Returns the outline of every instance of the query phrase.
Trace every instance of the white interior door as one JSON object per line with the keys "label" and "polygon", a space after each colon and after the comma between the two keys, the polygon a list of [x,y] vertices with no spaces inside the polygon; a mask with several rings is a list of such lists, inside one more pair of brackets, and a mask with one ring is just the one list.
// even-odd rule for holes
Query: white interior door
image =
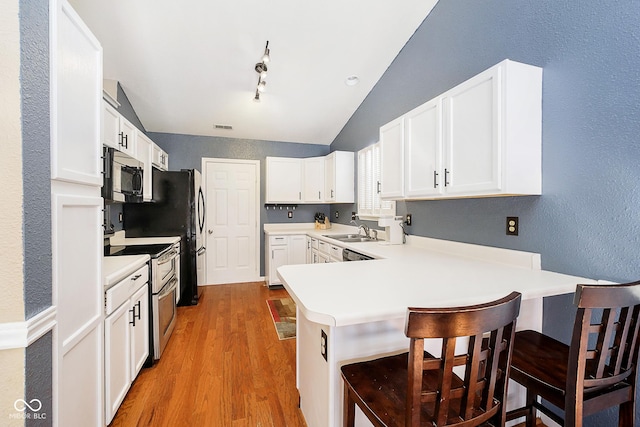
{"label": "white interior door", "polygon": [[237,283],[259,280],[259,230],[259,161],[249,160],[205,159],[203,161],[205,199],[207,203],[206,215],[206,283],[211,284]]}

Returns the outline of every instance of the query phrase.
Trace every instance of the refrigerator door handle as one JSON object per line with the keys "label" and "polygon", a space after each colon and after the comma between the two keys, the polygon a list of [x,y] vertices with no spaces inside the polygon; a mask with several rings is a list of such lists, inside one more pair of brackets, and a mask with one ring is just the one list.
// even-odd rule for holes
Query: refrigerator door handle
{"label": "refrigerator door handle", "polygon": [[[200,233],[202,233],[204,229],[205,223],[205,204],[203,192],[201,187],[199,188],[198,197],[198,217],[199,227]],[[200,206],[202,206],[201,210]]]}

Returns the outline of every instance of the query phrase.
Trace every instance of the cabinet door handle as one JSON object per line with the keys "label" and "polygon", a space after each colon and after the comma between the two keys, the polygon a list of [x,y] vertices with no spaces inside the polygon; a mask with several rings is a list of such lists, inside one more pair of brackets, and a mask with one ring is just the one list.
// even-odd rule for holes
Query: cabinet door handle
{"label": "cabinet door handle", "polygon": [[121,132],[119,134],[120,139],[119,144],[120,146],[124,146],[124,134],[125,133]]}
{"label": "cabinet door handle", "polygon": [[321,193],[322,192],[318,191],[318,200],[321,200]]}
{"label": "cabinet door handle", "polygon": [[334,196],[334,191],[332,188],[331,193],[331,198],[335,197]]}
{"label": "cabinet door handle", "polygon": [[136,305],[138,308],[138,313],[139,314],[135,315],[135,305],[134,308],[134,319],[137,318],[139,320],[141,320],[141,301],[139,300],[136,304]]}
{"label": "cabinet door handle", "polygon": [[301,192],[299,192],[299,200],[301,200]]}
{"label": "cabinet door handle", "polygon": [[132,313],[132,320],[128,323],[135,327],[135,321],[136,317],[135,310],[135,306],[128,312]]}
{"label": "cabinet door handle", "polygon": [[437,188],[438,186],[437,178],[439,174],[434,169],[433,176],[434,188]]}
{"label": "cabinet door handle", "polygon": [[445,174],[444,185],[445,187],[449,185],[450,184],[448,180],[448,175],[449,177],[450,172],[449,170],[445,168]]}
{"label": "cabinet door handle", "polygon": [[379,181],[377,181],[377,193],[380,194],[381,192],[381,182]]}
{"label": "cabinet door handle", "polygon": [[131,278],[132,281],[134,281],[138,280],[141,276],[141,274],[138,274]]}

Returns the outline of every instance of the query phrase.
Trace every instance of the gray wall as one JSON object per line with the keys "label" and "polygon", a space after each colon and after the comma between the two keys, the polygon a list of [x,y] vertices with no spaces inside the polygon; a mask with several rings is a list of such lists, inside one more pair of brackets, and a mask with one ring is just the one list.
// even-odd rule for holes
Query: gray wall
{"label": "gray wall", "polygon": [[[20,20],[20,64],[23,161],[23,208],[24,280],[25,318],[29,319],[52,305],[52,283],[50,163],[49,20],[49,4],[45,1],[21,0],[19,4]],[[52,425],[52,341],[50,332],[25,349],[25,400],[38,399],[44,404],[41,413],[49,415],[47,420],[25,419],[25,426]]]}
{"label": "gray wall", "polygon": [[260,160],[260,274],[264,276],[264,236],[262,232],[264,223],[305,223],[313,222],[315,212],[323,212],[326,216],[329,212],[329,205],[317,205],[299,204],[295,211],[292,219],[287,218],[287,209],[280,210],[266,209],[264,205],[265,201],[265,178],[266,164],[265,160],[267,156],[276,156],[300,158],[327,155],[330,147],[322,145],[303,144],[267,141],[245,140],[228,138],[184,135],[157,133],[148,133],[149,137],[169,154],[169,170],[196,169],[202,172],[202,158],[219,158],[253,160]]}
{"label": "gray wall", "polygon": [[[377,141],[380,126],[474,75],[506,58],[539,66],[544,69],[543,94],[543,196],[503,198],[408,202],[399,204],[398,213],[412,212],[414,225],[408,230],[412,234],[542,253],[543,268],[547,270],[615,281],[628,281],[640,278],[640,267],[636,253],[640,239],[638,212],[640,207],[640,142],[640,1],[583,2],[579,1],[446,0],[439,2],[332,144],[331,148],[356,151]],[[544,331],[567,342],[574,314],[571,297],[565,296],[545,299]],[[505,236],[505,216],[520,216],[520,236]],[[613,425],[616,417],[609,412],[587,420],[590,426]]]}

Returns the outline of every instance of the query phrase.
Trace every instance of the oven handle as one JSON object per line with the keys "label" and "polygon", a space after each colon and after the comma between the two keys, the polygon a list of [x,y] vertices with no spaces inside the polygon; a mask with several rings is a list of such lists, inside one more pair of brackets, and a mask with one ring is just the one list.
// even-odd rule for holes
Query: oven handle
{"label": "oven handle", "polygon": [[160,257],[158,261],[158,265],[162,265],[166,263],[171,261],[174,256],[177,255],[177,251],[175,249],[171,249],[170,251]]}
{"label": "oven handle", "polygon": [[159,301],[168,295],[175,289],[177,288],[178,280],[175,276],[168,282],[168,284],[164,286],[163,290],[159,293],[158,298]]}

